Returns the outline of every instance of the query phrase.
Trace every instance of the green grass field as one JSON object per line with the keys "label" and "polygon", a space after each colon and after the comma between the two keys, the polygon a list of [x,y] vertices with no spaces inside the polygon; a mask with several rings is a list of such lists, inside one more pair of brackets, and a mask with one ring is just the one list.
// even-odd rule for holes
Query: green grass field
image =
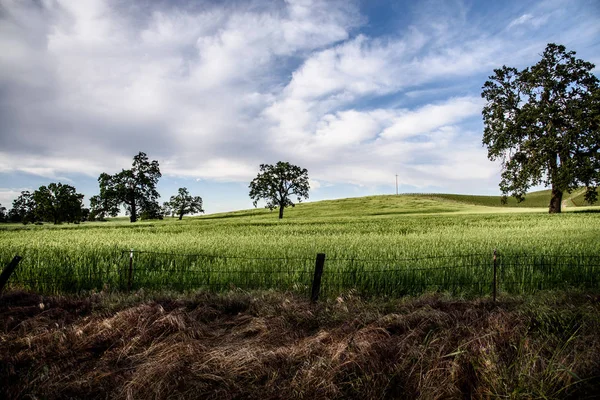
{"label": "green grass field", "polygon": [[547,215],[548,192],[531,193],[526,202],[518,207],[501,206],[498,196],[427,195],[376,196],[306,203],[286,210],[283,221],[278,220],[276,211],[257,209],[197,217],[130,223],[123,219],[100,223],[87,223],[79,225],[39,226],[7,225],[0,227],[0,261],[5,264],[17,253],[24,257],[13,283],[39,291],[54,292],[126,287],[129,249],[135,249],[133,268],[133,287],[188,289],[203,287],[220,290],[233,287],[250,288],[273,288],[301,291],[309,290],[316,253],[326,253],[323,291],[333,293],[354,288],[362,293],[395,295],[433,290],[485,294],[490,292],[492,253],[497,248],[501,289],[510,292],[524,292],[567,285],[593,287],[598,285],[598,257],[600,253],[600,231],[598,209]]}

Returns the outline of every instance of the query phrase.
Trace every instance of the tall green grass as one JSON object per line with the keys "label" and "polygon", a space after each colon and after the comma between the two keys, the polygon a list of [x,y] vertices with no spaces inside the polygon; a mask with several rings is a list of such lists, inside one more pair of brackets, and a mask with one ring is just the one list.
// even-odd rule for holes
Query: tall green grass
{"label": "tall green grass", "polygon": [[16,253],[24,257],[16,276],[10,279],[12,283],[44,292],[69,292],[94,289],[127,287],[130,248],[136,249],[133,261],[133,288],[158,288],[191,289],[199,286],[218,291],[234,287],[249,288],[276,288],[306,292],[310,286],[316,253],[326,253],[327,257],[323,279],[323,291],[331,293],[353,289],[365,294],[387,294],[396,295],[433,290],[485,294],[491,291],[492,251],[498,249],[501,289],[510,292],[525,292],[556,287],[597,287],[600,227],[597,213],[548,215],[543,208],[538,212],[524,212],[517,209],[500,209],[423,196],[374,196],[364,198],[348,199],[302,204],[286,210],[284,220],[278,220],[276,212],[260,209],[195,218],[175,219],[130,224],[124,221],[55,226],[7,226],[0,230],[0,259],[5,265]]}

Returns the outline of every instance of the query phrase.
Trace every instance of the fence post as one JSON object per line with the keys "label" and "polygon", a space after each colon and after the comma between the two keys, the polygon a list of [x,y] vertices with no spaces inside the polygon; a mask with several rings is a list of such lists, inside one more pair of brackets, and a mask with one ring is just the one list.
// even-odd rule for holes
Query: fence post
{"label": "fence post", "polygon": [[496,302],[497,292],[497,250],[495,249],[493,253],[493,301]]}
{"label": "fence post", "polygon": [[130,252],[130,258],[128,275],[128,279],[127,290],[129,292],[131,290],[133,274],[133,261],[134,249],[131,249]]}
{"label": "fence post", "polygon": [[0,293],[2,292],[10,277],[13,272],[16,268],[19,262],[21,261],[22,257],[16,255],[12,260],[4,269],[0,276]]}
{"label": "fence post", "polygon": [[318,299],[320,290],[321,280],[322,275],[324,266],[325,258],[326,255],[323,253],[318,253],[316,257],[315,270],[313,280],[311,296],[311,301],[315,303]]}

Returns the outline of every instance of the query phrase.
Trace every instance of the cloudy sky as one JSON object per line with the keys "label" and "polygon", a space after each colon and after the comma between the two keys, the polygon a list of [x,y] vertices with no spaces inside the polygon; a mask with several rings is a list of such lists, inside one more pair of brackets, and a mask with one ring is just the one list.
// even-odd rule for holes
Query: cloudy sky
{"label": "cloudy sky", "polygon": [[486,158],[486,149],[482,147],[481,85],[502,64],[523,68],[536,62],[548,42],[562,43],[582,58],[600,66],[600,4],[597,0],[491,1],[322,1],[312,0],[258,1],[0,0],[0,203],[8,208],[20,190],[31,190],[54,181],[72,184],[87,197],[98,193],[97,176],[102,172],[113,173],[129,167],[133,156],[142,150],[159,162],[163,176],[158,187],[164,201],[183,185],[204,199],[207,213],[252,207],[247,186],[262,164],[285,160],[308,169],[311,180],[311,200],[394,193],[397,173],[400,191],[498,194],[499,167]]}

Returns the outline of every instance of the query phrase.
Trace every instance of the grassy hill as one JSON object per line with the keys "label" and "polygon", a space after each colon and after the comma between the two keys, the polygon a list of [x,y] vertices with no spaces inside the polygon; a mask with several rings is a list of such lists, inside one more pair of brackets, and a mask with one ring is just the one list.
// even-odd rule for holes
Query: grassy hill
{"label": "grassy hill", "polygon": [[[408,280],[430,285],[443,281],[446,287],[452,287],[442,269],[448,266],[487,265],[492,251],[497,248],[507,264],[516,264],[509,258],[530,255],[530,262],[547,265],[547,257],[573,255],[586,257],[599,255],[600,227],[597,223],[598,214],[569,212],[549,216],[546,207],[491,207],[474,204],[482,198],[475,196],[387,195],[304,203],[286,210],[283,221],[278,219],[278,212],[262,208],[199,217],[167,218],[162,221],[142,221],[132,224],[124,220],[67,225],[9,225],[0,229],[0,261],[6,264],[17,254],[22,256],[19,278],[26,287],[55,292],[99,288],[108,282],[109,286],[122,286],[129,248],[137,250],[135,280],[140,287],[198,285],[210,278],[211,287],[237,282],[245,287],[252,285],[263,288],[280,285],[270,280],[281,277],[287,287],[304,287],[304,271],[313,268],[316,253],[326,253],[332,289],[360,280],[366,293],[378,292],[390,280],[390,276],[365,274],[363,279],[346,273],[347,269],[372,271],[390,267],[379,263],[388,260],[408,260],[392,266],[397,270],[432,268],[440,273],[413,277],[400,272],[396,283]],[[462,282],[466,279],[484,281],[490,275],[480,268],[464,275],[451,274],[452,279]],[[191,266],[198,268],[206,262],[196,262],[196,255],[210,256],[210,268],[171,273],[170,269]],[[587,274],[598,273],[581,267],[576,278],[583,282],[589,281]],[[271,271],[285,271],[287,267],[296,273],[272,276]],[[519,266],[504,271],[508,274],[518,273]],[[554,272],[565,266],[553,265]],[[564,275],[572,274],[568,265]]]}
{"label": "grassy hill", "polygon": [[[544,190],[529,193],[523,202],[519,203],[514,197],[509,197],[506,204],[502,203],[501,196],[467,195],[455,194],[417,194],[381,195],[311,202],[298,204],[295,208],[287,208],[284,213],[284,219],[336,217],[348,217],[352,218],[380,216],[457,213],[488,213],[519,211],[543,212],[547,210],[550,200],[551,190]],[[212,214],[200,217],[202,219],[215,219],[247,217],[259,218],[263,216],[270,219],[277,210],[270,211],[258,208],[254,209]],[[578,207],[589,207],[584,198],[584,189],[580,189],[570,194],[565,192],[563,204],[566,210],[572,210]]]}
{"label": "grassy hill", "polygon": [[[441,199],[455,201],[460,203],[490,207],[499,207],[508,208],[512,207],[527,208],[547,208],[549,204],[551,196],[551,190],[544,190],[529,193],[523,202],[519,203],[514,197],[509,197],[506,204],[502,204],[500,196],[457,195],[455,194],[437,194],[421,195],[435,199]],[[584,200],[585,189],[581,188],[569,193],[563,193],[563,207],[566,209],[571,209],[575,207],[587,207],[591,206]]]}
{"label": "grassy hill", "polygon": [[455,201],[460,203],[490,207],[499,207],[508,208],[512,207],[527,208],[536,208],[538,207],[547,208],[550,202],[551,192],[550,190],[543,190],[529,193],[523,202],[519,203],[514,197],[507,198],[507,203],[503,204],[501,200],[501,196],[466,195],[450,194],[434,194],[422,195],[435,199],[439,199]]}

